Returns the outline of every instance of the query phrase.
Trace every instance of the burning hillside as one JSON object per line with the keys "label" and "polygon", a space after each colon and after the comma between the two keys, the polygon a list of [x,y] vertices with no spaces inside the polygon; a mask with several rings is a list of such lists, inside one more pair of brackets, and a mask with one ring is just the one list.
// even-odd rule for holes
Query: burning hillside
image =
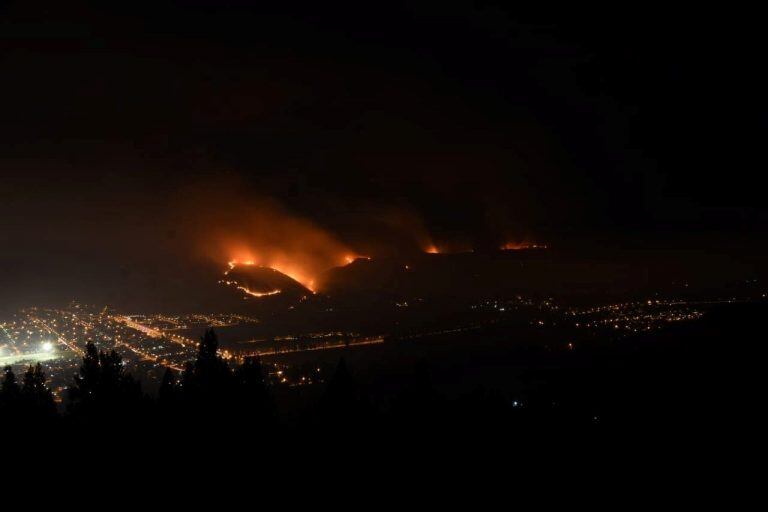
{"label": "burning hillside", "polygon": [[289,276],[275,269],[261,266],[251,261],[240,262],[232,261],[225,272],[221,284],[235,288],[249,297],[260,298],[283,294],[304,295],[312,291]]}

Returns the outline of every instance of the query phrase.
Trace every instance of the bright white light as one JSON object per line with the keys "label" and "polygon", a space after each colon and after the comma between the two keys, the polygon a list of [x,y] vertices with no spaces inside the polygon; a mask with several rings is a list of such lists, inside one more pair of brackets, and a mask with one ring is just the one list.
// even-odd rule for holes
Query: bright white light
{"label": "bright white light", "polygon": [[53,343],[49,342],[44,342],[42,345],[42,350],[45,352],[51,352],[53,349]]}

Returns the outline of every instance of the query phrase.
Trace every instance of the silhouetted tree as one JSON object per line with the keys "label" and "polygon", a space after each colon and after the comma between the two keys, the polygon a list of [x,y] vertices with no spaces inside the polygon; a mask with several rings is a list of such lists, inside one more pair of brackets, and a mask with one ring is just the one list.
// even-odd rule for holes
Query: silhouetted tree
{"label": "silhouetted tree", "polygon": [[5,416],[10,416],[17,413],[20,403],[20,397],[21,391],[15,375],[10,366],[5,366],[4,375],[1,387],[0,388],[0,412]]}
{"label": "silhouetted tree", "polygon": [[[164,372],[160,386],[158,391],[156,411],[160,420],[165,422],[176,423],[184,419],[177,416],[182,413],[181,404],[182,406],[182,390],[176,374],[171,368],[167,367]],[[160,433],[172,436],[171,432],[163,429]],[[172,440],[172,437],[167,440]]]}
{"label": "silhouetted tree", "polygon": [[56,409],[53,394],[46,384],[46,377],[39,362],[34,367],[30,365],[24,375],[21,396],[24,411],[32,418],[49,419],[56,415]]}
{"label": "silhouetted tree", "polygon": [[158,400],[161,406],[173,406],[177,399],[178,391],[175,372],[169,367],[167,367],[164,373],[158,393]]}
{"label": "silhouetted tree", "polygon": [[342,429],[346,431],[350,427],[369,419],[371,411],[370,406],[347,366],[345,359],[341,357],[336,369],[328,384],[321,405],[321,419],[326,426],[335,429]]}
{"label": "silhouetted tree", "polygon": [[191,360],[185,363],[184,371],[183,369],[181,377],[181,383],[182,391],[189,394],[194,385],[194,364]]}
{"label": "silhouetted tree", "polygon": [[6,366],[4,370],[4,376],[2,384],[0,388],[0,392],[3,398],[11,397],[15,397],[19,395],[20,389],[16,378],[11,366]]}
{"label": "silhouetted tree", "polygon": [[238,367],[235,373],[236,382],[245,395],[251,397],[256,400],[262,400],[266,395],[267,391],[260,357],[246,357],[242,365]]}
{"label": "silhouetted tree", "polygon": [[73,385],[69,388],[70,408],[74,414],[89,415],[101,415],[105,417],[117,415],[124,416],[135,414],[143,399],[140,384],[130,375],[125,372],[122,358],[113,350],[108,353],[97,350],[94,344],[89,342],[86,347],[83,363],[77,375],[75,375]]}
{"label": "silhouetted tree", "polygon": [[69,392],[74,402],[78,400],[84,403],[96,400],[99,392],[101,379],[101,374],[98,350],[94,344],[90,342],[86,346],[86,350],[83,359],[83,363],[80,368],[78,373],[74,378],[74,386],[70,387]]}
{"label": "silhouetted tree", "polygon": [[53,395],[45,382],[46,378],[41,366],[41,364],[34,366],[29,366],[22,379],[23,384],[20,386],[13,371],[10,367],[6,367],[2,385],[0,389],[0,414],[13,420],[0,423],[0,428],[20,432],[27,432],[48,427],[50,423],[57,415]]}
{"label": "silhouetted tree", "polygon": [[125,384],[126,376],[122,359],[114,349],[107,353],[100,351],[99,358],[99,363],[101,372],[100,377],[101,379],[100,384],[106,394],[118,394],[122,391],[121,387]]}
{"label": "silhouetted tree", "polygon": [[212,361],[218,359],[218,338],[213,329],[209,327],[205,332],[198,347],[198,361],[207,360]]}
{"label": "silhouetted tree", "polygon": [[220,410],[231,404],[234,380],[232,372],[227,363],[218,353],[218,339],[213,329],[207,329],[199,345],[198,355],[194,363],[186,365],[182,378],[184,398],[189,403],[193,403],[198,412],[204,413],[206,409],[214,408]]}
{"label": "silhouetted tree", "polygon": [[247,357],[241,366],[235,370],[235,379],[237,390],[237,406],[248,420],[264,423],[273,419],[274,408],[267,388],[260,357]]}

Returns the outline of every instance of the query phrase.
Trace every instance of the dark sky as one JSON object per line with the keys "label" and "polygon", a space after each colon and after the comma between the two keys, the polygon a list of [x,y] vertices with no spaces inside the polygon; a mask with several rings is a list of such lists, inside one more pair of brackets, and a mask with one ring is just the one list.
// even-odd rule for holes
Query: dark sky
{"label": "dark sky", "polygon": [[0,6],[0,230],[0,299],[12,303],[93,291],[94,283],[149,269],[162,274],[160,261],[182,260],[191,253],[200,212],[231,207],[226,203],[270,200],[288,215],[308,220],[349,246],[374,251],[382,240],[405,247],[387,218],[412,219],[436,241],[486,247],[512,237],[575,245],[582,240],[704,236],[714,232],[759,236],[767,219],[761,175],[767,162],[761,145],[767,125],[761,20],[755,13],[673,9],[523,11],[513,2],[334,2],[157,2],[145,5],[96,2],[17,2]]}

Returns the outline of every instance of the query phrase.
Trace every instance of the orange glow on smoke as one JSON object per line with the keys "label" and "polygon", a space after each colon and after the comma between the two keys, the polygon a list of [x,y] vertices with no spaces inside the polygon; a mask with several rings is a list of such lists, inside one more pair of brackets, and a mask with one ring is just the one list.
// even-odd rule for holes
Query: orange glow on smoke
{"label": "orange glow on smoke", "polygon": [[358,259],[372,260],[369,256],[364,256],[358,255],[350,254],[345,256],[342,265],[347,265],[352,263]]}
{"label": "orange glow on smoke", "polygon": [[[284,256],[261,257],[253,252],[242,249],[236,252],[241,257],[232,259],[227,263],[228,267],[224,273],[225,277],[238,266],[256,266],[275,270],[295,280],[314,293],[317,292],[316,278],[314,273],[297,263],[300,259],[300,255]],[[221,282],[233,286],[249,295],[256,297],[261,297],[279,294],[281,290],[277,289],[266,292],[255,292],[233,281],[225,281]],[[371,260],[370,256],[365,256],[349,253],[339,259],[339,266],[348,265],[359,259]]]}
{"label": "orange glow on smoke", "polygon": [[190,233],[196,243],[196,254],[221,266],[230,261],[229,270],[235,265],[245,265],[269,268],[284,274],[311,290],[316,290],[324,273],[332,268],[346,264],[345,256],[353,256],[357,253],[331,232],[309,218],[298,215],[288,210],[272,199],[249,193],[247,187],[235,181],[209,184],[204,188],[190,190],[179,214],[190,227]]}
{"label": "orange glow on smoke", "polygon": [[[312,292],[316,292],[315,287],[315,278],[296,264],[289,261],[271,258],[246,257],[248,258],[231,260],[227,263],[229,268],[225,273],[226,276],[230,271],[238,266],[258,266],[273,269],[291,278],[300,283]],[[258,297],[278,294],[281,290],[275,290],[268,292],[253,292],[238,286],[238,288],[250,295]]]}
{"label": "orange glow on smoke", "polygon": [[440,252],[438,248],[434,245],[430,245],[425,251],[426,253],[433,254],[439,254]]}

